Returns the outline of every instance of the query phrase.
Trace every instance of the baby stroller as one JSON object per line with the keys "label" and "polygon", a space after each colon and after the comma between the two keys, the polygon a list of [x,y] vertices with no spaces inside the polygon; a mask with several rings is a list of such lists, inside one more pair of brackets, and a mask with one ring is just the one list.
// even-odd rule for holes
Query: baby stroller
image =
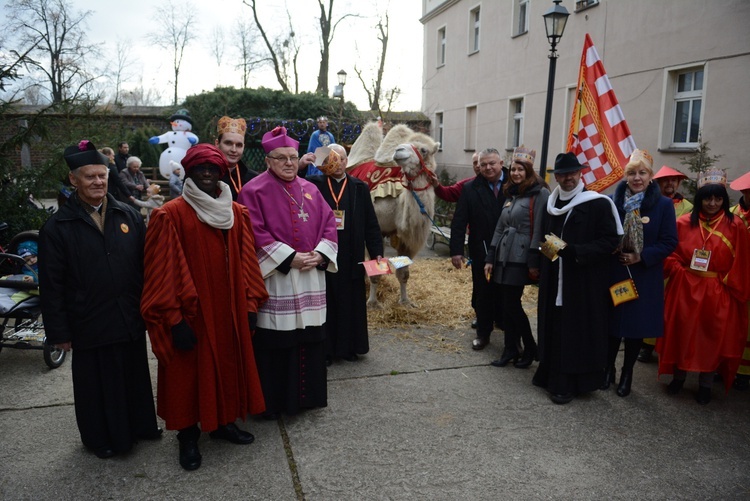
{"label": "baby stroller", "polygon": [[[6,250],[0,246],[0,304],[0,329],[2,336],[0,343],[0,351],[4,348],[29,349],[43,350],[44,362],[52,369],[60,367],[66,358],[66,352],[47,344],[41,313],[38,278],[36,271],[18,252],[20,243],[38,242],[38,231],[24,231],[13,237]],[[4,223],[0,223],[0,232],[8,226]]]}

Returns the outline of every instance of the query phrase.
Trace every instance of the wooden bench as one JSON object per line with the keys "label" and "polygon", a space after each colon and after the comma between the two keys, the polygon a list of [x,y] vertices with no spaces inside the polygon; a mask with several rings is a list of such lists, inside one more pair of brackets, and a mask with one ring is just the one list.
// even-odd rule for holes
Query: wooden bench
{"label": "wooden bench", "polygon": [[[436,244],[439,243],[446,245],[450,245],[451,230],[450,225],[452,218],[452,214],[445,214],[435,213],[434,220],[437,226],[433,225],[430,228],[430,239],[428,242],[430,250],[434,250]],[[464,246],[468,247],[468,233],[465,236]]]}

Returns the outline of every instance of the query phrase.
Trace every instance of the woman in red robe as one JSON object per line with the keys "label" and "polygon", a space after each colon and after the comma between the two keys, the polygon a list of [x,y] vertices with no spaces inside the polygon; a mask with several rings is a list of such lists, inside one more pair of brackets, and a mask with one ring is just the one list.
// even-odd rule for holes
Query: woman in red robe
{"label": "woman in red robe", "polygon": [[699,389],[696,399],[701,405],[710,402],[714,371],[719,371],[728,391],[738,368],[746,339],[748,320],[746,302],[750,297],[750,236],[738,219],[729,211],[729,198],[720,174],[701,176],[692,213],[678,218],[677,225],[679,243],[677,249],[664,261],[665,276],[669,279],[665,293],[665,335],[657,341],[656,349],[659,354],[659,374],[673,374],[673,380],[668,386],[668,393],[677,394],[684,384],[687,371],[699,372]]}

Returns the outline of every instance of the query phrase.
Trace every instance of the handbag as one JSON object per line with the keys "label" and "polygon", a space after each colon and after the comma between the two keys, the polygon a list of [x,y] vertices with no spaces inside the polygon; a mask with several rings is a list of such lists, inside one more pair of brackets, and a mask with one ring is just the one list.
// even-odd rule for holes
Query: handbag
{"label": "handbag", "polygon": [[626,266],[630,278],[624,280],[616,283],[609,288],[613,303],[615,307],[621,304],[637,299],[639,296],[633,279],[628,266]]}

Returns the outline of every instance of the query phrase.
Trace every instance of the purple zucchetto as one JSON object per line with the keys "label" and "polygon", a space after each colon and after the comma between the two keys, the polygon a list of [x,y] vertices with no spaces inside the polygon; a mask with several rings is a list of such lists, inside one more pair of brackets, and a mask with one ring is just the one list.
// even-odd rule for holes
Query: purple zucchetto
{"label": "purple zucchetto", "polygon": [[287,136],[287,129],[281,125],[263,135],[262,141],[262,146],[266,154],[269,153],[275,149],[283,147],[292,147],[298,150],[299,142]]}

